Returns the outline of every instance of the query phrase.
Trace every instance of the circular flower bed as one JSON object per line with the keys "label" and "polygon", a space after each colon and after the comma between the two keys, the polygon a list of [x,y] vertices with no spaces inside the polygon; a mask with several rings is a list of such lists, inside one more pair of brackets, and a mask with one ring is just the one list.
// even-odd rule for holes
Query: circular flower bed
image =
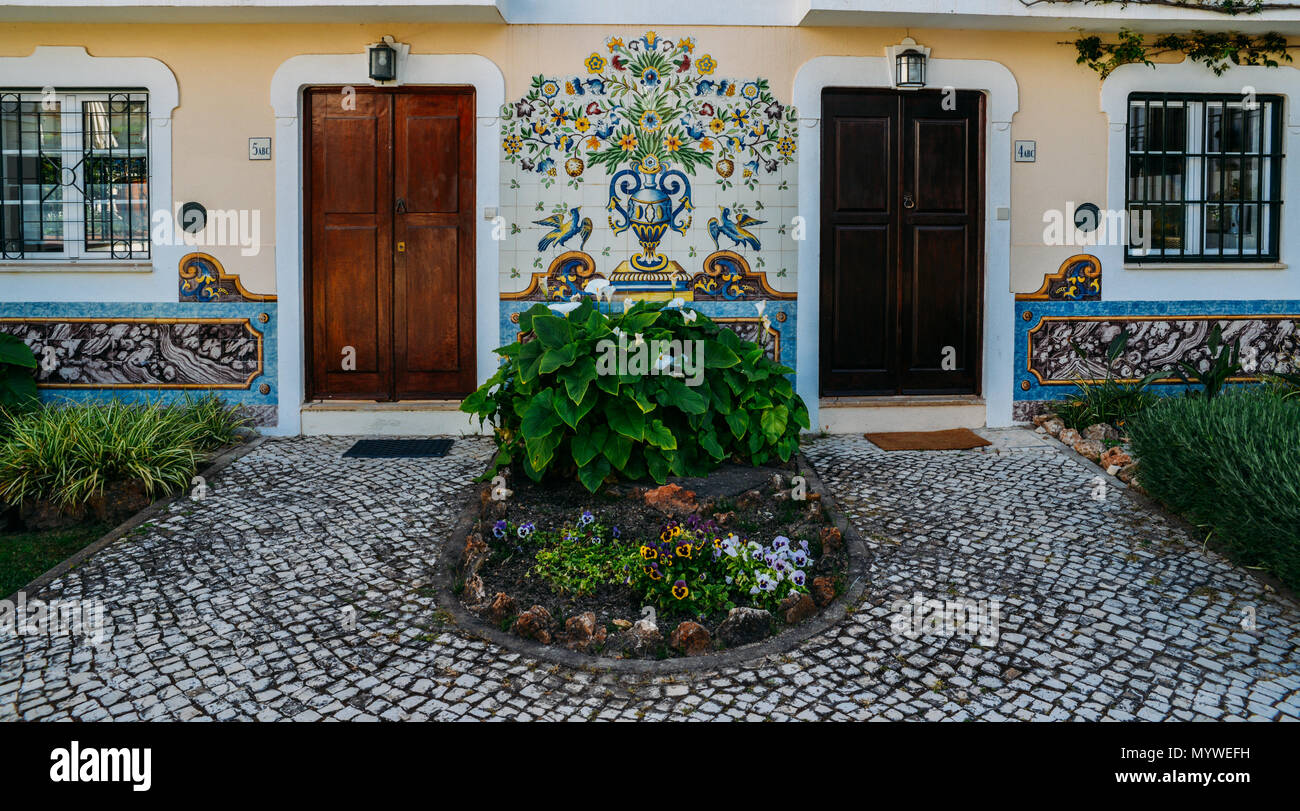
{"label": "circular flower bed", "polygon": [[761,642],[817,615],[846,590],[849,555],[836,515],[797,467],[778,469],[728,465],[708,477],[653,487],[615,485],[591,495],[578,482],[537,484],[526,479],[485,486],[461,536],[452,540],[451,581],[457,598],[465,610],[490,630],[550,647],[610,659],[660,659],[700,655]]}

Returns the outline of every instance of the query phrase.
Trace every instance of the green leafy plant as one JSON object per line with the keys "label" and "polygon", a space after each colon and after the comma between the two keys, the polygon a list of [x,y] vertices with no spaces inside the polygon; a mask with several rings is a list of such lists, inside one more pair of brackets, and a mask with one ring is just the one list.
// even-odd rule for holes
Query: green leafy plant
{"label": "green leafy plant", "polygon": [[[1129,383],[1118,381],[1115,376],[1115,365],[1127,347],[1130,335],[1126,327],[1109,343],[1106,354],[1105,378],[1096,383],[1080,378],[1076,383],[1076,391],[1061,403],[1056,405],[1055,411],[1067,427],[1079,430],[1100,423],[1122,427],[1134,416],[1158,401],[1159,396],[1148,387],[1166,375],[1164,371],[1154,372],[1135,382]],[[1087,360],[1087,352],[1074,342],[1071,347],[1081,359]]]}
{"label": "green leafy plant", "polygon": [[[1187,385],[1199,384],[1204,387],[1200,393],[1209,399],[1220,394],[1229,380],[1243,373],[1239,340],[1234,340],[1231,345],[1223,343],[1221,327],[1217,324],[1212,328],[1207,341],[1207,347],[1210,357],[1207,369],[1203,371],[1188,363],[1180,361],[1178,374]],[[1189,394],[1197,394],[1189,390]]]}
{"label": "green leafy plant", "polygon": [[1185,54],[1189,60],[1202,64],[1216,75],[1221,75],[1234,65],[1277,67],[1282,62],[1292,62],[1286,37],[1276,33],[1253,35],[1236,32],[1221,32],[1193,31],[1187,34],[1167,34],[1158,36],[1149,45],[1143,33],[1123,28],[1118,34],[1116,42],[1107,42],[1097,35],[1082,36],[1069,44],[1076,48],[1078,64],[1083,64],[1096,72],[1104,79],[1119,67],[1129,64],[1155,65],[1153,59],[1169,54]]}
{"label": "green leafy plant", "polygon": [[[729,458],[756,465],[792,458],[799,448],[799,429],[810,427],[808,410],[786,377],[794,371],[767,358],[761,348],[699,314],[640,301],[624,313],[605,314],[585,300],[565,315],[558,315],[540,303],[520,316],[519,329],[534,338],[495,350],[505,359],[491,379],[463,401],[461,409],[494,424],[498,452],[485,481],[506,465],[515,465],[536,482],[548,474],[577,478],[592,493],[610,476],[664,483],[669,475],[701,477]],[[652,346],[676,341],[681,346],[702,346],[700,386],[672,374],[612,369],[598,363],[615,346],[646,341]]]}
{"label": "green leafy plant", "polygon": [[38,365],[32,350],[21,340],[12,334],[0,333],[0,409],[8,410],[29,407],[37,402],[38,396],[34,374]]}
{"label": "green leafy plant", "polygon": [[224,424],[216,407],[199,400],[188,405],[128,404],[116,401],[50,406],[15,415],[10,422],[9,434],[0,444],[0,498],[15,504],[30,499],[46,499],[62,506],[79,505],[101,494],[106,484],[118,481],[137,481],[148,494],[171,492],[187,487],[196,470],[198,456],[218,437],[226,435],[239,418],[227,410]]}
{"label": "green leafy plant", "polygon": [[216,448],[238,443],[241,439],[240,431],[249,424],[249,420],[239,409],[233,407],[215,394],[209,393],[198,397],[186,394],[182,403],[173,406],[184,410],[184,419],[193,423],[198,428],[193,442],[199,451],[208,451]]}
{"label": "green leafy plant", "polygon": [[[558,594],[582,596],[593,594],[602,586],[627,583],[634,567],[640,564],[636,549],[615,539],[605,527],[592,521],[584,523],[581,518],[576,526],[566,526],[556,533],[538,533],[540,549],[536,552],[535,565],[529,574],[543,580]],[[584,519],[591,514],[584,513]]]}
{"label": "green leafy plant", "polygon": [[1293,589],[1300,588],[1300,399],[1277,396],[1265,386],[1232,390],[1219,397],[1167,398],[1135,419],[1130,429],[1140,484],[1152,495],[1194,522],[1211,530],[1233,560],[1243,565],[1265,567]]}

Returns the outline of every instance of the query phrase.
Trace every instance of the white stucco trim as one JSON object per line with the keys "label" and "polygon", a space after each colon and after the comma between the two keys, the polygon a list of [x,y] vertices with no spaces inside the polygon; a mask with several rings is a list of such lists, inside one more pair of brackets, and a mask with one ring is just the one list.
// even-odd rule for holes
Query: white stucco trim
{"label": "white stucco trim", "polygon": [[[1011,121],[1019,107],[1018,83],[1008,68],[994,61],[931,59],[928,66],[928,87],[981,91],[987,95],[986,154],[982,395],[985,401],[988,426],[1012,425],[1014,335],[1013,297],[1010,292],[1011,221],[997,219],[997,209],[1010,206],[1012,153]],[[823,56],[807,61],[795,75],[793,99],[803,121],[799,147],[799,211],[806,223],[806,239],[799,245],[797,390],[808,405],[813,426],[819,426],[820,244],[821,92],[828,87],[892,88],[891,64],[882,57]]]}
{"label": "white stucco trim", "polygon": [[[279,425],[266,433],[297,435],[301,430],[300,411],[305,395],[305,329],[302,250],[303,206],[301,101],[303,88],[315,85],[369,85],[367,55],[363,49],[356,54],[299,55],[282,62],[271,79],[270,99],[278,124],[275,175],[276,242],[276,275],[279,319]],[[473,85],[476,91],[476,280],[477,380],[484,382],[497,365],[492,350],[498,345],[499,251],[492,238],[491,223],[483,221],[482,209],[499,206],[498,114],[505,101],[505,78],[495,62],[476,54],[433,55],[408,53],[399,64],[398,85]]]}
{"label": "white stucco trim", "polygon": [[[177,79],[165,62],[149,57],[95,57],[82,46],[37,46],[30,55],[22,57],[0,57],[0,87],[40,90],[51,86],[57,93],[85,90],[145,89],[149,95],[149,194],[151,210],[172,213],[172,115],[180,100]],[[176,266],[187,247],[153,241],[150,259],[121,262],[92,259],[69,262],[14,262],[0,266],[0,279],[4,301],[174,301],[176,297]]]}
{"label": "white stucco trim", "polygon": [[1288,208],[1300,203],[1300,88],[1300,70],[1289,67],[1234,66],[1219,77],[1201,65],[1188,60],[1179,63],[1150,66],[1133,64],[1119,67],[1101,84],[1100,108],[1109,118],[1106,207],[1114,212],[1126,209],[1126,140],[1129,95],[1136,92],[1165,92],[1242,94],[1245,87],[1253,87],[1257,95],[1279,95],[1285,98],[1284,157],[1282,164],[1282,208],[1279,261],[1274,269],[1207,262],[1194,267],[1125,265],[1123,245],[1096,246],[1093,252],[1102,262],[1105,300],[1235,300],[1300,298],[1300,242],[1288,227]]}

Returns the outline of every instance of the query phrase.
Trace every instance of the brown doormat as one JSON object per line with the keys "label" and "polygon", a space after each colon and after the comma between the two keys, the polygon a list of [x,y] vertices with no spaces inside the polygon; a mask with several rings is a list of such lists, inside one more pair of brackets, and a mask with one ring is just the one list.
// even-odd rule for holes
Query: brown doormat
{"label": "brown doormat", "polygon": [[993,444],[967,428],[957,429],[923,432],[866,433],[864,436],[877,446],[886,451],[921,450],[965,450]]}

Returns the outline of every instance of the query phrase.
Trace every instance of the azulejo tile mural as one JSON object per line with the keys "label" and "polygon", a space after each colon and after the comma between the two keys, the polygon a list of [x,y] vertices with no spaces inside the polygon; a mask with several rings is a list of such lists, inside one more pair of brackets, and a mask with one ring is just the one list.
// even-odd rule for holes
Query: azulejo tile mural
{"label": "azulejo tile mural", "polygon": [[216,389],[222,398],[247,408],[258,424],[275,424],[277,396],[276,305],[260,303],[224,303],[217,309],[202,303],[57,303],[0,304],[0,330],[16,335],[31,347],[38,360],[37,382],[45,401],[117,398],[128,400],[172,400],[190,393]]}
{"label": "azulejo tile mural", "polygon": [[[522,302],[570,300],[593,278],[612,281],[620,298],[691,301],[710,317],[725,312],[713,306],[725,302],[789,301],[779,322],[767,318],[777,340],[792,346],[795,317],[797,246],[791,230],[797,207],[796,168],[799,123],[794,109],[777,98],[765,78],[730,78],[695,37],[665,38],[652,31],[634,37],[610,36],[600,48],[576,57],[572,75],[534,77],[526,94],[502,108],[502,213],[508,223],[502,250],[502,340],[513,339],[510,316],[527,307]],[[762,316],[751,304],[743,313],[725,307],[737,329],[757,330]]]}
{"label": "azulejo tile mural", "polygon": [[[1041,409],[1043,402],[1068,395],[1079,380],[1093,381],[1104,377],[1106,347],[1125,328],[1131,335],[1126,352],[1116,361],[1116,377],[1132,382],[1152,372],[1172,368],[1182,361],[1203,369],[1208,362],[1207,340],[1213,327],[1220,326],[1225,343],[1238,340],[1247,374],[1234,380],[1249,383],[1269,374],[1295,372],[1300,366],[1300,301],[1118,301],[1110,302],[1018,301],[1016,305],[1016,359],[1015,418],[1024,420]],[[1155,387],[1162,392],[1182,391],[1181,380],[1174,374]]]}

